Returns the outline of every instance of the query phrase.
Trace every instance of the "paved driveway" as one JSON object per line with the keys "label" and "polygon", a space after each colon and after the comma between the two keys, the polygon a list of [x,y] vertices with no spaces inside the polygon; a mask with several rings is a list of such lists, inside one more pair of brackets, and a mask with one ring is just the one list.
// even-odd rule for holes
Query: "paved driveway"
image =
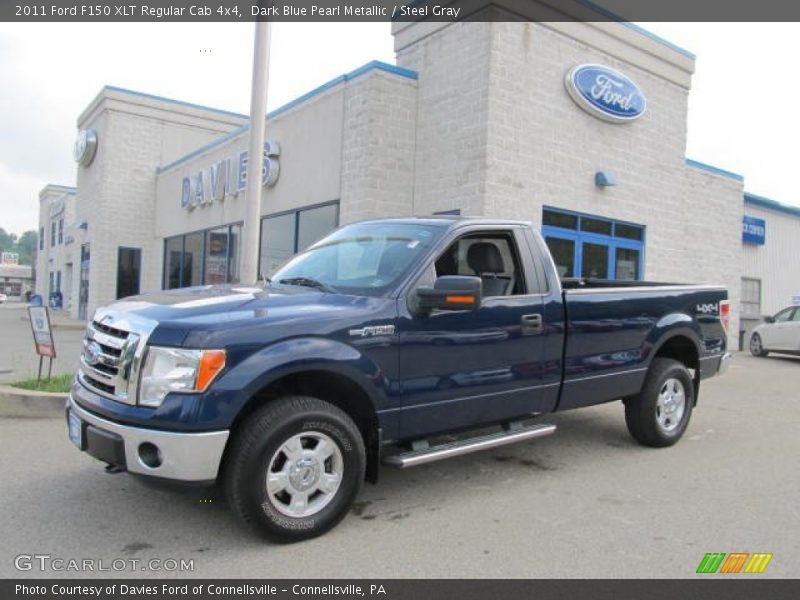
{"label": "paved driveway", "polygon": [[[23,319],[27,305],[19,302],[0,303],[0,383],[14,382],[36,376],[38,367],[38,357],[35,352],[31,330],[30,322]],[[55,328],[54,333],[57,355],[53,363],[53,374],[75,372],[84,331]],[[44,372],[46,375],[48,358],[44,360]]]}
{"label": "paved driveway", "polygon": [[[323,538],[291,546],[270,545],[253,536],[232,517],[218,497],[151,489],[127,474],[107,475],[99,463],[70,447],[62,420],[0,420],[0,577],[19,576],[12,563],[18,554],[44,553],[63,558],[128,559],[193,559],[197,577],[692,577],[705,552],[771,552],[775,555],[763,576],[800,577],[800,470],[797,465],[800,454],[800,359],[758,359],[739,354],[727,376],[706,382],[685,439],[669,450],[638,447],[627,434],[619,402],[550,417],[560,429],[548,438],[402,471],[383,469],[378,486],[367,485],[349,518]],[[33,571],[24,576],[52,576],[60,573]],[[153,576],[149,573],[123,571],[123,576]]]}

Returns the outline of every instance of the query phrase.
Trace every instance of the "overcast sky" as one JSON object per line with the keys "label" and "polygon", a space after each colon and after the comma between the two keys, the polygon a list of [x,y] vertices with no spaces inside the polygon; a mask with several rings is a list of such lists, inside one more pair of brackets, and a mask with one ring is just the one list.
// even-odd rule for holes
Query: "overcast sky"
{"label": "overcast sky", "polygon": [[[249,109],[253,24],[13,24],[0,22],[0,227],[17,234],[37,226],[38,192],[47,183],[75,185],[75,169],[71,151],[78,115],[106,83],[122,87],[248,114]],[[800,78],[794,76],[795,62],[800,53],[800,24],[689,24],[647,23],[643,27],[698,55],[690,100],[687,156],[744,175],[746,190],[790,204],[800,205],[800,180],[795,173],[800,120],[796,104],[800,98]],[[395,62],[389,24],[279,23],[274,25],[268,107],[272,110],[324,82],[374,59]]]}

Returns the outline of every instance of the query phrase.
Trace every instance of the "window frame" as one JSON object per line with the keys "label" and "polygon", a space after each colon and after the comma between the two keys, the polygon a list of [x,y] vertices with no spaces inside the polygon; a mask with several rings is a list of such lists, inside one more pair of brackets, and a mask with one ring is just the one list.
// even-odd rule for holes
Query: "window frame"
{"label": "window frame", "polygon": [[[237,226],[243,228],[243,220],[202,229],[163,238],[162,251],[162,273],[161,282],[162,290],[174,289],[180,289],[191,286],[184,286],[184,256],[186,252],[186,238],[191,235],[202,234],[202,241],[200,249],[200,282],[193,285],[205,285],[206,265],[206,252],[208,233],[224,228],[228,228],[228,240],[230,245],[231,234],[232,229]],[[167,244],[174,239],[181,239],[181,255],[179,277],[179,286],[176,288],[171,288],[167,287],[168,280],[167,263],[169,257]],[[231,271],[230,267],[231,259],[229,245],[228,252],[226,282],[231,284],[230,277]],[[241,248],[239,253],[241,256]]]}
{"label": "window frame", "polygon": [[143,249],[140,247],[118,246],[117,258],[116,283],[116,299],[129,296],[128,295],[124,296],[120,295],[120,268],[122,261],[122,253],[125,251],[133,251],[138,258],[138,266],[137,271],[138,275],[135,287],[135,293],[130,295],[137,295],[141,293],[142,260]]}
{"label": "window frame", "polygon": [[435,264],[444,253],[448,249],[457,241],[464,237],[484,234],[490,237],[505,234],[509,236],[512,246],[511,250],[517,260],[525,288],[525,293],[505,296],[483,296],[481,306],[488,301],[492,304],[499,302],[514,302],[527,298],[541,298],[550,294],[550,287],[548,283],[540,278],[537,265],[531,256],[527,262],[522,252],[523,246],[528,247],[532,242],[526,235],[525,229],[517,226],[495,226],[485,227],[477,226],[457,227],[439,241],[444,248],[440,251],[433,251],[422,261],[423,266],[411,274],[407,280],[398,285],[397,298],[404,298],[408,310],[413,313],[417,289],[425,283],[424,278],[432,272],[434,282],[436,278]]}
{"label": "window frame", "polygon": [[[555,213],[573,216],[577,218],[576,229],[570,229],[549,225],[542,225],[541,234],[546,244],[548,238],[562,239],[573,242],[574,246],[573,264],[574,278],[583,278],[583,244],[588,243],[608,247],[607,268],[608,280],[625,281],[616,277],[616,256],[618,248],[639,251],[638,270],[638,278],[632,281],[644,281],[646,238],[647,229],[645,225],[589,214],[560,209],[545,205],[542,209],[542,223],[546,212]],[[599,234],[582,230],[582,218],[610,223],[611,235]],[[642,240],[636,240],[615,236],[617,224],[640,228],[642,235]]]}
{"label": "window frame", "polygon": [[300,251],[298,248],[300,219],[300,213],[308,211],[332,206],[336,207],[335,225],[332,231],[340,227],[340,221],[341,213],[340,200],[336,199],[319,203],[269,214],[261,216],[259,223],[259,235],[258,272],[261,273],[262,265],[262,240],[265,220],[281,217],[288,215],[293,215],[293,233],[292,256],[296,256]]}

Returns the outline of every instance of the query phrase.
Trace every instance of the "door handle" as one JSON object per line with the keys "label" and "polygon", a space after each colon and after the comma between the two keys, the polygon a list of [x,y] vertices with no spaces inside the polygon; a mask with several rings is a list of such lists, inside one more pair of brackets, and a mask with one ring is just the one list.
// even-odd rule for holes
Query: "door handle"
{"label": "door handle", "polygon": [[541,314],[527,314],[521,316],[522,335],[535,335],[543,333],[543,320]]}

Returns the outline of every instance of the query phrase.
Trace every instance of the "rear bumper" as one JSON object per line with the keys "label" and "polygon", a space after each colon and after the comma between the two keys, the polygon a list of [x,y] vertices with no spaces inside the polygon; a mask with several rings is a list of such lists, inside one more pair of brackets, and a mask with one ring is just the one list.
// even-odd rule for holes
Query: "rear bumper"
{"label": "rear bumper", "polygon": [[[208,482],[216,479],[224,450],[229,434],[228,430],[197,433],[184,433],[147,429],[123,425],[100,417],[80,407],[70,394],[66,408],[83,421],[84,435],[83,450],[98,459],[136,474],[185,482]],[[142,445],[152,453],[152,446],[157,447],[160,463],[156,466],[147,466],[141,456],[148,457],[142,450]]]}
{"label": "rear bumper", "polygon": [[731,353],[726,352],[721,358],[718,367],[717,371],[717,375],[721,375],[727,372],[733,357]]}

